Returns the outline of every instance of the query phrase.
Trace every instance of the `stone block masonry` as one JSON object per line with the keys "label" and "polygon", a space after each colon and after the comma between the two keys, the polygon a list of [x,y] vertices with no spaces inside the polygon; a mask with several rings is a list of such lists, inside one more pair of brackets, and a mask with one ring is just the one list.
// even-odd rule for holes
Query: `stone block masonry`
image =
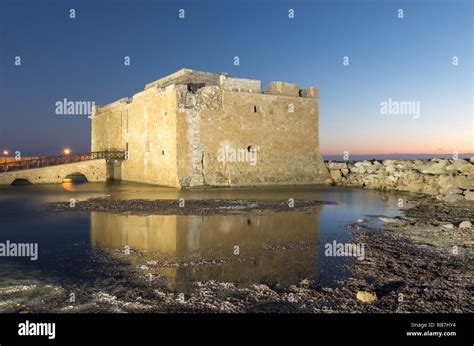
{"label": "stone block masonry", "polygon": [[[93,112],[91,144],[93,151],[120,149],[127,151],[129,160],[122,162],[120,174],[122,180],[184,188],[204,186],[241,186],[323,184],[330,177],[319,151],[319,89],[312,87],[301,90],[297,84],[273,81],[263,93],[260,81],[255,79],[231,77],[224,73],[214,73],[184,69],[146,85],[145,90],[134,95],[132,99],[124,98],[103,107],[96,107]],[[224,150],[227,155],[220,155]]]}
{"label": "stone block masonry", "polygon": [[455,202],[465,200],[474,201],[474,156],[470,160],[460,159],[454,159],[408,160],[391,160],[379,161],[375,160],[354,162],[339,162],[329,161],[325,163],[329,170],[332,182],[334,185],[361,187],[384,190],[397,190],[431,195],[448,202]]}

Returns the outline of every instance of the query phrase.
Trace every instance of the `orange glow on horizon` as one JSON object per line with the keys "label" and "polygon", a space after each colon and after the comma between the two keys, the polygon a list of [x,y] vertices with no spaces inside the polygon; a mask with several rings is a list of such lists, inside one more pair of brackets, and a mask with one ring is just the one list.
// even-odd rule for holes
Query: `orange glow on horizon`
{"label": "orange glow on horizon", "polygon": [[351,155],[372,155],[409,154],[414,155],[418,154],[425,155],[434,154],[439,155],[470,154],[474,153],[474,145],[470,145],[466,140],[458,143],[450,142],[440,142],[435,144],[431,141],[428,143],[420,143],[421,141],[417,140],[416,142],[408,140],[397,142],[388,140],[377,143],[378,141],[374,139],[371,140],[367,139],[364,143],[357,142],[339,143],[325,143],[320,146],[320,150],[323,155],[343,155],[343,153],[347,151]]}
{"label": "orange glow on horizon", "polygon": [[369,151],[371,150],[363,151],[350,151],[352,150],[347,150],[342,150],[338,152],[332,151],[329,152],[321,151],[322,156],[329,155],[334,156],[339,155],[343,155],[345,151],[346,151],[351,155],[411,155],[431,155],[429,154],[438,155],[447,155],[451,156],[455,153],[461,155],[474,154],[474,150],[468,151],[459,151],[455,150],[449,151],[438,151],[434,150],[420,151],[412,150],[414,151],[399,150],[377,151]]}

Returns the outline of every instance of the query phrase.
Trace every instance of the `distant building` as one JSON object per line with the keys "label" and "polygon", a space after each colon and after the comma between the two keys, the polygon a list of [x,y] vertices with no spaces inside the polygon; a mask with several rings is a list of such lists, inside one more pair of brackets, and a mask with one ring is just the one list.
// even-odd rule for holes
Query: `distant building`
{"label": "distant building", "polygon": [[134,95],[131,99],[125,98],[93,110],[92,129],[92,151],[99,151],[119,149],[127,151],[128,160],[115,163],[115,167],[109,167],[115,179],[183,188],[201,186],[241,186],[311,184],[323,183],[329,176],[319,151],[319,90],[313,87],[301,90],[298,85],[284,82],[270,82],[267,91],[262,93],[260,80],[232,77],[222,74],[183,69],[147,85],[144,90]]}

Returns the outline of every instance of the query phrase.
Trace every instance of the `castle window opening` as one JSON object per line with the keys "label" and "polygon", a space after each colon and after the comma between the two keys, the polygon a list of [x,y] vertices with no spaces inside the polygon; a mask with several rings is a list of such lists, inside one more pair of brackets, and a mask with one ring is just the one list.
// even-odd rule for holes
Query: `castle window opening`
{"label": "castle window opening", "polygon": [[189,83],[188,85],[187,83],[187,88],[190,92],[194,93],[199,89],[203,87],[205,87],[205,83]]}

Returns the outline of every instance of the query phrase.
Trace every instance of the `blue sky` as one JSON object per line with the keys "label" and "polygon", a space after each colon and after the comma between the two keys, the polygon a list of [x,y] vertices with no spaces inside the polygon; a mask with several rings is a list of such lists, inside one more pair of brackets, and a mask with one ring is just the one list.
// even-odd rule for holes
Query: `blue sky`
{"label": "blue sky", "polygon": [[[59,116],[55,114],[55,102],[62,99],[94,101],[99,105],[142,91],[145,84],[184,67],[260,79],[264,88],[272,80],[295,82],[304,87],[313,85],[320,88],[320,144],[324,154],[338,154],[346,150],[353,154],[384,153],[431,153],[474,152],[473,87],[473,2],[468,0],[422,1],[258,1],[148,0],[42,1],[2,0],[0,7],[0,98],[1,105],[0,147],[22,151],[23,155],[40,153],[46,155],[59,153],[64,146],[71,146],[76,153],[90,150],[90,120],[85,116]],[[421,116],[380,115],[380,103],[389,99],[419,102]],[[178,9],[185,9],[185,19],[178,19]],[[22,66],[14,66],[15,56],[21,56]],[[124,66],[124,56],[131,56],[131,66]],[[69,19],[70,8],[76,9],[76,19]],[[288,9],[294,9],[295,19],[288,19]],[[234,66],[233,56],[240,56],[240,66]],[[398,18],[398,9],[404,9],[404,19]],[[349,66],[343,65],[343,56],[349,56]],[[452,65],[453,56],[458,56],[459,65]]]}

